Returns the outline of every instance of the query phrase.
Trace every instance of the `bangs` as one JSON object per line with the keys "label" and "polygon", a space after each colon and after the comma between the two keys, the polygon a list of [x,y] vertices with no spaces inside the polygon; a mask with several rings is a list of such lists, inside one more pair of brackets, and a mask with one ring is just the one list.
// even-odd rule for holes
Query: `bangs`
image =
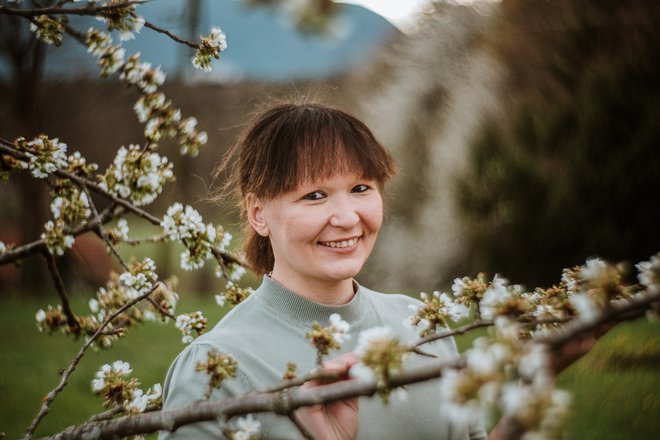
{"label": "bangs", "polygon": [[394,172],[394,167],[392,158],[363,123],[342,111],[312,104],[298,105],[291,104],[274,108],[267,112],[247,137],[245,144],[254,146],[258,151],[244,152],[252,156],[243,158],[253,162],[241,174],[242,191],[244,195],[251,191],[258,197],[272,198],[295,189],[302,184],[331,177],[340,174],[355,174],[364,179],[376,181],[381,188]]}

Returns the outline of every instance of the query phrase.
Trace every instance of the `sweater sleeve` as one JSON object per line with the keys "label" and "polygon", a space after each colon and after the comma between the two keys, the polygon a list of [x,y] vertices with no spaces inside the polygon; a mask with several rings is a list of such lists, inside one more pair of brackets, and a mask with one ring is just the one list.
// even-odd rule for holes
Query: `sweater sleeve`
{"label": "sweater sleeve", "polygon": [[[201,400],[208,388],[208,376],[203,372],[194,371],[197,363],[206,361],[208,352],[214,346],[206,343],[197,343],[189,346],[181,352],[170,367],[166,376],[163,394],[163,410],[168,411],[192,404],[196,401]],[[182,426],[173,432],[161,431],[158,438],[162,440],[179,439],[219,439],[224,438],[222,432],[223,425],[217,421],[208,421]],[[250,383],[239,370],[236,377],[225,380],[220,389],[215,389],[211,395],[211,400],[221,400],[229,397],[242,395],[252,390]]]}

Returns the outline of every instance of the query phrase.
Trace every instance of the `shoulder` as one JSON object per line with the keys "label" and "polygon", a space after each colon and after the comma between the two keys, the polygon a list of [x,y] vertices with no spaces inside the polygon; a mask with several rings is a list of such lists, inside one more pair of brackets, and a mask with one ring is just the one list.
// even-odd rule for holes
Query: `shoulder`
{"label": "shoulder", "polygon": [[408,315],[413,307],[416,308],[422,305],[421,301],[408,295],[397,293],[383,293],[361,286],[360,287],[360,292],[373,307],[380,311],[392,312],[395,313]]}

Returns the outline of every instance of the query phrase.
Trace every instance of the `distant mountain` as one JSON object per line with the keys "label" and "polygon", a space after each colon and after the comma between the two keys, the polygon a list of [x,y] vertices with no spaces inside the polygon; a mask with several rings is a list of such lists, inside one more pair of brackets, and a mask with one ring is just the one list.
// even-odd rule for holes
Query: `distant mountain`
{"label": "distant mountain", "polygon": [[[201,0],[196,31],[191,32],[190,2],[182,0],[154,0],[138,7],[138,12],[151,22],[187,39],[197,39],[200,34],[207,35],[212,27],[219,27],[227,34],[228,48],[214,64],[214,73],[197,72],[191,65],[193,50],[173,42],[166,36],[144,28],[136,40],[123,43],[127,53],[141,52],[142,59],[161,66],[168,75],[179,75],[186,80],[211,81],[230,81],[242,79],[277,81],[326,77],[349,69],[364,60],[398,30],[384,18],[361,6],[344,4],[333,22],[329,33],[322,35],[309,35],[296,30],[284,10],[261,7],[247,8],[243,1],[227,0]],[[69,42],[61,48],[50,50],[46,69],[47,74],[86,76],[99,74],[92,57],[86,54],[82,46],[68,38]],[[85,31],[92,22],[87,19],[74,19],[71,24]]]}

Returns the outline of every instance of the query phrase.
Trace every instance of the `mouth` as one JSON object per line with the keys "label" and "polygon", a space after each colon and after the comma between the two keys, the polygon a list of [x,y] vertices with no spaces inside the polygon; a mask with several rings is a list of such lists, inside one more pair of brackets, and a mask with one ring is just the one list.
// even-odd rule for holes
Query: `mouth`
{"label": "mouth", "polygon": [[320,241],[318,242],[321,246],[340,249],[345,248],[349,248],[353,246],[358,243],[358,242],[361,237],[354,237],[349,239],[332,241]]}

